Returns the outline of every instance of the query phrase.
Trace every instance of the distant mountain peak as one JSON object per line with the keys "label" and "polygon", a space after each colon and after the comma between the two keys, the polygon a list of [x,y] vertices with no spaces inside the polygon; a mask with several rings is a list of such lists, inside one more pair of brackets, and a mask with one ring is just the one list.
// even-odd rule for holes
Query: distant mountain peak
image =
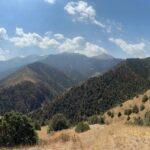
{"label": "distant mountain peak", "polygon": [[93,58],[103,60],[110,60],[115,59],[112,55],[105,53],[98,55],[93,57]]}

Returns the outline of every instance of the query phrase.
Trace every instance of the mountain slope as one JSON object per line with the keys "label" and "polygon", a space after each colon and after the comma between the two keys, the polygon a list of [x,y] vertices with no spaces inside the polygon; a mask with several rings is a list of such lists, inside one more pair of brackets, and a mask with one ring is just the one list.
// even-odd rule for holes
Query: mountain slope
{"label": "mountain slope", "polygon": [[32,56],[22,57],[24,58],[19,57],[15,58],[5,61],[0,61],[0,79],[2,79],[6,77],[12,73],[16,71],[18,70],[16,69],[20,69],[19,68],[31,63],[33,63],[40,60],[45,58],[45,56],[41,56],[31,55]]}
{"label": "mountain slope", "polygon": [[103,55],[99,56],[99,58],[90,58],[80,54],[66,53],[62,53],[60,54],[54,55],[50,55],[45,59],[41,61],[47,64],[49,64],[62,71],[70,77],[76,81],[82,81],[88,79],[88,78],[97,74],[102,74],[110,69],[119,63],[120,63],[121,60],[120,59],[116,59],[109,56]]}
{"label": "mountain slope", "polygon": [[[64,113],[72,122],[76,122],[86,118],[91,115],[103,112],[119,104],[141,92],[150,88],[150,82],[149,78],[150,74],[150,66],[149,68],[150,62],[150,58],[146,58],[148,59],[130,59],[125,61],[118,65],[115,69],[111,70],[104,74],[104,75],[89,79],[89,80],[82,84],[78,86],[74,87],[65,93],[58,97],[53,100],[49,105],[43,106],[40,110],[36,111],[37,116],[38,115],[42,115],[41,120],[49,118],[55,114],[58,113]],[[34,118],[36,118],[36,115],[34,115]],[[139,67],[143,66],[143,68]],[[143,73],[146,72],[147,74]]]}
{"label": "mountain slope", "polygon": [[13,110],[20,111],[26,113],[31,111],[41,106],[42,103],[46,100],[51,100],[53,97],[62,92],[67,88],[68,88],[74,84],[72,80],[69,78],[63,73],[52,67],[48,66],[48,65],[37,62],[38,63],[34,63],[22,68],[15,73],[6,78],[5,80],[0,83],[0,113]]}

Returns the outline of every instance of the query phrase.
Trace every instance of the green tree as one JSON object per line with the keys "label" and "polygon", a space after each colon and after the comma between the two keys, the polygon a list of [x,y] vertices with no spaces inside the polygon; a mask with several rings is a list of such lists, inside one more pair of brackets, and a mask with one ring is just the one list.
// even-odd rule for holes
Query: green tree
{"label": "green tree", "polygon": [[84,132],[90,130],[90,128],[88,124],[82,121],[83,122],[79,122],[76,127],[75,130],[75,131],[79,133]]}
{"label": "green tree", "polygon": [[49,128],[49,132],[53,131],[57,131],[69,128],[69,123],[65,116],[62,114],[57,114],[53,116],[50,122]]}
{"label": "green tree", "polygon": [[37,133],[36,133],[34,128],[33,123],[28,117],[19,113],[11,112],[10,113],[6,113],[0,120],[0,146],[6,146],[23,145],[30,145],[34,144],[38,142],[38,138]]}

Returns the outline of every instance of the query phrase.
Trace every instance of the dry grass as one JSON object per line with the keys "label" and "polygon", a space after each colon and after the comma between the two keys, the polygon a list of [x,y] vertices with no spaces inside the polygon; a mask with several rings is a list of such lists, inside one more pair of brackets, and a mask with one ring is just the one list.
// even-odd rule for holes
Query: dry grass
{"label": "dry grass", "polygon": [[[141,127],[125,125],[124,124],[116,123],[118,124],[102,125],[95,125],[91,126],[91,130],[88,131],[80,134],[74,132],[74,129],[65,130],[58,132],[57,132],[52,135],[51,136],[47,134],[47,128],[43,127],[39,134],[41,141],[38,145],[31,147],[21,147],[16,149],[19,150],[149,150],[150,146],[150,128],[146,127]],[[63,140],[59,137],[63,136],[61,135],[64,134],[70,137],[68,141],[61,141]]]}

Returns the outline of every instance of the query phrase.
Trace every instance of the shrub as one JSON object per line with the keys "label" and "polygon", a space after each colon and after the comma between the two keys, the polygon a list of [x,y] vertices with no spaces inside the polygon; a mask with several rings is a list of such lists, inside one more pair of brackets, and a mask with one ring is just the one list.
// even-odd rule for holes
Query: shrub
{"label": "shrub", "polygon": [[130,116],[128,116],[127,119],[128,122],[130,120]]}
{"label": "shrub", "polygon": [[112,118],[114,117],[114,112],[108,111],[107,114],[109,116]]}
{"label": "shrub", "polygon": [[100,115],[100,117],[96,115],[94,115],[88,118],[88,123],[92,125],[95,124],[104,124],[104,120]]}
{"label": "shrub", "polygon": [[111,118],[114,118],[114,113],[112,111],[111,116]]}
{"label": "shrub", "polygon": [[134,118],[134,120],[133,124],[142,126],[143,125],[143,121],[139,116],[138,118]]}
{"label": "shrub", "polygon": [[142,101],[144,104],[147,100],[148,102],[148,96],[146,95],[144,95],[142,99]]}
{"label": "shrub", "polygon": [[10,113],[6,113],[0,120],[0,146],[7,146],[24,145],[31,145],[37,143],[38,139],[38,137],[35,131],[33,124],[30,119],[26,116],[19,113],[12,112]]}
{"label": "shrub", "polygon": [[134,105],[132,109],[132,113],[138,113],[139,111],[139,107],[138,109],[137,105]]}
{"label": "shrub", "polygon": [[107,114],[109,116],[111,116],[112,112],[111,114],[111,111],[108,111]]}
{"label": "shrub", "polygon": [[79,133],[84,132],[90,130],[90,128],[88,124],[84,122],[79,122],[81,123],[78,123],[75,129],[75,131]]}
{"label": "shrub", "polygon": [[124,114],[129,116],[132,112],[132,110],[130,109],[126,109],[125,111],[124,109]]}
{"label": "shrub", "polygon": [[48,132],[55,131],[64,130],[62,129],[67,129],[69,126],[69,122],[68,121],[63,114],[57,114],[53,116],[50,122],[49,128]]}
{"label": "shrub", "polygon": [[118,114],[118,117],[122,117],[120,116],[122,115],[120,111]]}
{"label": "shrub", "polygon": [[145,108],[146,107],[142,104],[140,107],[140,111],[143,111]]}

